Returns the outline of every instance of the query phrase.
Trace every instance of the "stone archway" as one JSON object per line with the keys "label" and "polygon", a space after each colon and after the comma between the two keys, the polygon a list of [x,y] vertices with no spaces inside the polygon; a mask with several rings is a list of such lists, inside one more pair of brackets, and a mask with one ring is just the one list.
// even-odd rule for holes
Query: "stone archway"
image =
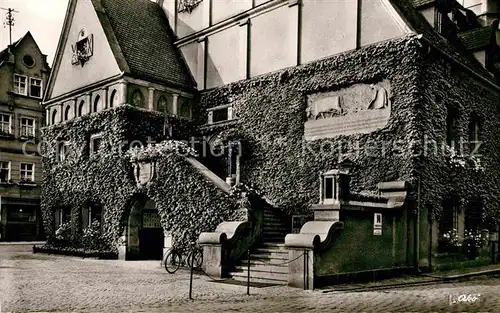
{"label": "stone archway", "polygon": [[130,260],[161,260],[165,245],[165,238],[164,231],[160,222],[160,217],[154,201],[147,198],[139,198],[132,202],[129,215],[125,225],[124,240],[126,255],[125,257],[120,257]]}

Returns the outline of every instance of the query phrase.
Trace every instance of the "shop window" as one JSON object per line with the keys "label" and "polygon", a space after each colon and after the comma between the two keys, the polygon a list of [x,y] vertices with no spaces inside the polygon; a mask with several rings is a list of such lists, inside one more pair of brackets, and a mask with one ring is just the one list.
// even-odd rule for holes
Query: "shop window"
{"label": "shop window", "polygon": [[483,205],[481,199],[475,198],[468,202],[465,212],[465,219],[464,223],[465,225],[465,229],[471,231],[480,230],[481,226],[483,210]]}
{"label": "shop window", "polygon": [[441,217],[439,227],[441,233],[444,233],[453,230],[453,229],[458,230],[459,226],[459,203],[456,196],[452,196],[443,200]]}

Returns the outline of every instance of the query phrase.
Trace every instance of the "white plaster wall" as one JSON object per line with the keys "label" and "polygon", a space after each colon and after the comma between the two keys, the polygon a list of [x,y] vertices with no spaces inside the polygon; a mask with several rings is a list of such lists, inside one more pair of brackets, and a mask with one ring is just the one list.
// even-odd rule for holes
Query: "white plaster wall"
{"label": "white plaster wall", "polygon": [[204,28],[203,22],[204,20],[204,5],[202,1],[191,13],[183,12],[177,14],[178,18],[177,19],[177,28],[176,32],[178,37],[181,38],[188,35],[200,30]]}
{"label": "white plaster wall", "polygon": [[392,8],[388,6],[386,0],[362,0],[361,9],[361,22],[360,45],[363,46],[378,42],[392,38],[399,37],[405,34],[405,30],[398,21],[402,20],[395,14],[397,14]]}
{"label": "white plaster wall", "polygon": [[420,12],[430,24],[430,25],[434,27],[435,25],[435,9],[434,7],[430,7],[423,10],[420,10]]}
{"label": "white plaster wall", "polygon": [[302,43],[301,52],[301,61],[304,63],[319,59],[356,48],[356,42],[357,34],[356,30],[357,24],[357,0],[328,1],[314,0],[304,0],[302,10],[302,34],[301,39]]}
{"label": "white plaster wall", "polygon": [[252,0],[212,0],[212,24],[215,24],[228,18],[235,15],[252,8]]}
{"label": "white plaster wall", "polygon": [[283,6],[266,14],[263,14],[251,20],[251,43],[250,66],[250,76],[255,76],[291,66],[296,65],[296,53],[297,49],[288,48],[294,46],[290,43],[296,43],[297,37],[296,23],[293,28],[289,14],[291,13],[288,6]]}
{"label": "white plaster wall", "polygon": [[201,45],[197,42],[194,42],[180,47],[181,52],[183,55],[185,59],[189,69],[191,73],[196,80],[198,86],[202,86],[203,84],[202,85],[203,76],[199,77],[198,72],[197,74],[198,68],[198,64],[204,60],[199,58],[199,45]]}
{"label": "white plaster wall", "polygon": [[232,82],[238,80],[240,76],[238,69],[239,69],[239,62],[246,62],[239,57],[240,51],[239,47],[240,43],[240,29],[238,25],[237,27],[232,27],[208,37],[207,70],[207,88],[211,88]]}
{"label": "white plaster wall", "polygon": [[[85,0],[78,0],[76,7],[74,17],[69,32],[68,40],[62,52],[62,58],[60,67],[54,78],[55,82],[52,94],[52,98],[113,76],[119,74],[120,71],[111,50],[104,32],[99,22],[98,18],[91,1]],[[78,38],[78,33],[84,26],[89,33],[93,34],[94,48],[93,56],[86,62],[84,66],[71,64],[72,53],[72,49],[71,45],[75,44]]]}

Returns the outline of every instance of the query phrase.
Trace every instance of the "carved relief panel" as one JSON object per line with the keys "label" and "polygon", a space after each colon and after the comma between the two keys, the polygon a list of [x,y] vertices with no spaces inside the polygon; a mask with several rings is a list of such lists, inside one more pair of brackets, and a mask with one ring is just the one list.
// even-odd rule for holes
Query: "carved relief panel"
{"label": "carved relief panel", "polygon": [[391,107],[391,100],[390,85],[388,81],[383,81],[376,84],[356,84],[340,90],[329,92],[318,93],[309,95],[307,99],[308,105],[306,110],[307,120],[305,127],[305,136],[306,140],[312,140],[359,133],[370,133],[386,126],[390,117]]}

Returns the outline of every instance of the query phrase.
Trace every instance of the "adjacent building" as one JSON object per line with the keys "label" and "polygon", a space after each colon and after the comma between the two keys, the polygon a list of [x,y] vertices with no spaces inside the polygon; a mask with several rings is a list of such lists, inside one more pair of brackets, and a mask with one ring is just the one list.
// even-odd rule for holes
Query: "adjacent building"
{"label": "adjacent building", "polygon": [[40,49],[29,31],[21,38],[0,52],[0,217],[1,235],[0,240],[15,241],[22,241],[39,240],[45,238],[40,208],[41,161],[38,152],[41,140],[40,129],[45,124],[45,110],[41,107],[41,102],[50,71],[45,56]]}
{"label": "adjacent building", "polygon": [[71,244],[77,246],[94,220],[100,221],[103,246],[124,258],[160,258],[163,250],[197,239],[204,246],[205,270],[214,275],[245,279],[247,275],[241,261],[248,249],[252,250],[251,279],[310,288],[335,279],[420,269],[435,270],[458,264],[466,266],[495,262],[500,214],[499,152],[500,101],[497,6],[495,1],[472,2],[409,0],[314,1],[280,0],[239,1],[221,0],[176,1],[70,0],[44,102],[48,122],[43,134],[48,143],[43,158],[42,210],[49,243],[62,223],[70,224]]}

